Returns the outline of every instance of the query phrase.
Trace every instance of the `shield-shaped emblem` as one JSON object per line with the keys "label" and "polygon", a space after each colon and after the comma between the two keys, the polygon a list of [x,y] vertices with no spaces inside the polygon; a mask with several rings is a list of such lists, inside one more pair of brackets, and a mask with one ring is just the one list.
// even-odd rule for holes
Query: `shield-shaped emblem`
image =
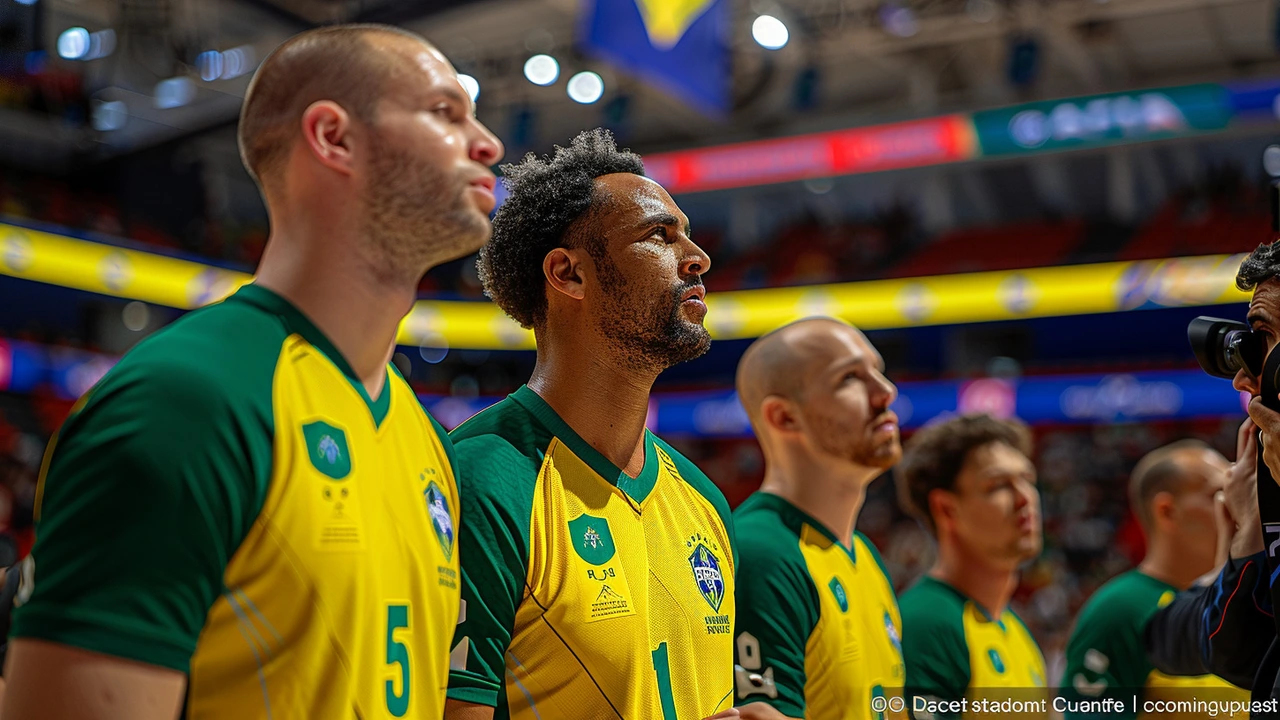
{"label": "shield-shaped emblem", "polygon": [[715,555],[707,548],[705,544],[699,543],[695,548],[689,560],[699,591],[712,608],[714,612],[718,612],[724,597],[725,588],[719,562]]}
{"label": "shield-shaped emblem", "polygon": [[424,497],[434,530],[447,559],[451,559],[455,534],[446,496],[435,482],[430,482],[424,493]]}
{"label": "shield-shaped emblem", "polygon": [[606,519],[584,514],[568,523],[571,544],[581,558],[592,565],[603,565],[613,558],[615,551],[615,545]]}

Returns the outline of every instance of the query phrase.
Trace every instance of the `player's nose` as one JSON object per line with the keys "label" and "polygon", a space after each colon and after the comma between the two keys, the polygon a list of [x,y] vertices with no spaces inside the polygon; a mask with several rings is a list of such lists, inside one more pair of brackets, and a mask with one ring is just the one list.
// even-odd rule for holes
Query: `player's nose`
{"label": "player's nose", "polygon": [[691,240],[686,240],[688,247],[681,261],[680,268],[681,275],[702,275],[710,271],[711,261],[709,255]]}
{"label": "player's nose", "polygon": [[471,123],[469,154],[470,158],[476,162],[486,166],[492,166],[499,162],[505,154],[505,148],[502,142],[482,123],[478,119],[472,118]]}

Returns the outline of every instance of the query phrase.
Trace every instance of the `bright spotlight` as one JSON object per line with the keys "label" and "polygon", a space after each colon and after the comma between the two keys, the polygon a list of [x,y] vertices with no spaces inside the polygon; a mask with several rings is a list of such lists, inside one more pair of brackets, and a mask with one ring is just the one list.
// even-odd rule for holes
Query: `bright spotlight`
{"label": "bright spotlight", "polygon": [[752,24],[752,34],[757,43],[766,49],[777,50],[785,46],[789,40],[789,31],[785,24],[777,18],[769,15],[760,15]]}
{"label": "bright spotlight", "polygon": [[59,37],[57,43],[58,54],[65,59],[74,60],[83,58],[89,52],[91,40],[89,32],[84,27],[73,27],[64,31]]}
{"label": "bright spotlight", "polygon": [[161,81],[155,86],[154,95],[154,104],[157,109],[170,109],[180,107],[189,103],[194,99],[196,91],[195,85],[188,77],[176,77]]}
{"label": "bright spotlight", "polygon": [[256,57],[252,46],[244,45],[227,51],[223,54],[223,70],[219,78],[224,80],[233,79],[245,75],[251,71]]}
{"label": "bright spotlight", "polygon": [[567,86],[567,91],[570,98],[576,102],[583,104],[591,104],[597,102],[602,96],[604,92],[604,84],[600,75],[590,71],[584,71],[576,74],[569,79]]}
{"label": "bright spotlight", "polygon": [[477,100],[480,93],[480,86],[477,79],[470,75],[466,74],[459,74],[458,77],[459,82],[473,102]]}
{"label": "bright spotlight", "polygon": [[87,51],[80,59],[87,61],[104,58],[112,54],[115,48],[116,42],[116,36],[113,30],[107,29],[90,34],[89,39],[89,46]]}
{"label": "bright spotlight", "polygon": [[224,58],[223,53],[215,50],[199,53],[196,59],[196,66],[201,79],[207,82],[211,82],[221,77],[224,71]]}
{"label": "bright spotlight", "polygon": [[26,5],[30,6],[35,4],[38,0],[15,0],[19,4]]}
{"label": "bright spotlight", "polygon": [[95,130],[102,132],[118,130],[124,126],[128,118],[127,107],[123,101],[101,101],[95,100],[91,107],[91,123]]}
{"label": "bright spotlight", "polygon": [[524,65],[524,74],[529,81],[537,85],[544,86],[550,85],[556,81],[559,75],[559,65],[555,58],[545,54],[533,55]]}

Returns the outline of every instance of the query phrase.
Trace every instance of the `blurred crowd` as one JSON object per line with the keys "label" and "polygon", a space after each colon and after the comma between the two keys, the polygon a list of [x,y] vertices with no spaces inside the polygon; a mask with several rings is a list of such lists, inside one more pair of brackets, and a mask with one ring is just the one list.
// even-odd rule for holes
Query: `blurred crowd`
{"label": "blurred crowd", "polygon": [[[894,203],[862,217],[797,217],[765,242],[746,247],[726,241],[723,229],[708,223],[699,223],[697,240],[715,258],[715,271],[707,276],[708,289],[716,291],[1104,261],[1239,252],[1269,239],[1265,180],[1230,164],[1205,172],[1197,183],[1171,192],[1155,213],[1132,225],[1101,218],[1064,218],[1046,210],[1038,218],[988,227],[967,227],[931,235],[923,230],[910,203]],[[131,244],[188,255],[246,269],[256,266],[268,236],[265,223],[220,218],[206,207],[198,178],[191,178],[189,192],[180,193],[166,187],[166,204],[154,206],[144,181],[111,176],[70,181],[0,172],[0,216],[57,225],[107,238],[127,238]],[[422,281],[421,292],[476,299],[482,292],[472,256],[434,268]]]}

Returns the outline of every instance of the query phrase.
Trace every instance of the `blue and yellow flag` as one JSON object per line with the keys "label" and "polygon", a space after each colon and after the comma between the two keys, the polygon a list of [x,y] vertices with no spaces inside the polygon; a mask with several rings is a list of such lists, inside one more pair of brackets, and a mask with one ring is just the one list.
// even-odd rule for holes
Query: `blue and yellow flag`
{"label": "blue and yellow flag", "polygon": [[728,35],[730,22],[728,0],[584,0],[582,43],[584,51],[606,60],[667,90],[702,111],[719,115],[729,108],[731,75]]}

